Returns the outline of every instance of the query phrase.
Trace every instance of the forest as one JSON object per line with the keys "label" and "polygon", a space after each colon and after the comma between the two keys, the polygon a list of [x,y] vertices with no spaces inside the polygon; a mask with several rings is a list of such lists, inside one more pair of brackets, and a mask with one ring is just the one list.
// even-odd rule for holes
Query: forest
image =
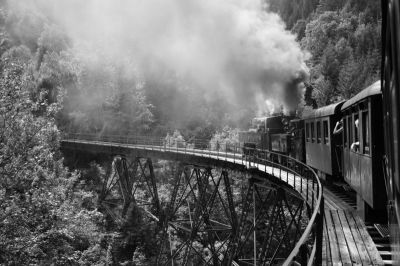
{"label": "forest", "polygon": [[288,29],[295,33],[303,48],[310,52],[311,56],[307,63],[310,70],[309,79],[306,83],[306,88],[304,98],[306,104],[313,107],[324,106],[342,100],[348,99],[380,78],[381,42],[381,16],[380,5],[379,1],[359,0],[343,0],[339,1],[319,0],[269,0],[271,9],[279,13],[286,24]]}
{"label": "forest", "polygon": [[[86,25],[94,25],[82,22],[82,31],[69,31],[69,20],[49,11],[53,6],[33,5],[27,1],[14,1],[0,0],[0,251],[0,265],[151,265],[151,229],[140,215],[128,226],[110,226],[108,214],[97,207],[99,190],[109,170],[105,164],[90,162],[84,167],[71,167],[60,151],[60,141],[67,132],[126,135],[148,135],[189,141],[195,138],[229,143],[237,141],[237,130],[248,128],[252,117],[263,114],[248,93],[258,94],[258,90],[252,88],[271,80],[277,84],[282,81],[295,80],[289,94],[276,94],[283,99],[293,94],[297,99],[289,104],[293,109],[315,108],[349,98],[379,79],[381,48],[381,16],[379,0],[265,0],[263,11],[277,27],[284,29],[281,40],[293,40],[293,46],[285,47],[279,41],[268,49],[292,49],[293,53],[278,58],[270,64],[281,66],[284,70],[266,67],[272,74],[258,83],[249,79],[259,78],[258,67],[263,61],[254,63],[252,59],[262,57],[247,49],[237,58],[222,58],[230,63],[229,68],[203,66],[200,59],[194,64],[176,58],[177,53],[157,48],[167,43],[151,43],[155,47],[151,54],[134,52],[150,45],[139,40],[153,39],[152,32],[133,38],[125,32],[107,36],[107,26],[116,27],[122,22],[113,19],[116,25],[103,25],[93,32],[95,42],[86,41],[90,32],[84,31]],[[207,37],[215,51],[222,51],[231,44],[227,41],[213,42]],[[168,162],[158,162],[158,169],[164,177],[168,175]],[[298,54],[304,55],[305,67],[298,73],[303,59],[294,58]],[[184,59],[192,57],[178,47],[178,52]],[[179,62],[173,69],[167,64],[171,59]],[[198,56],[216,58],[216,54],[206,55],[206,49]],[[259,31],[260,34],[281,35],[277,32]],[[227,23],[222,26],[228,32],[232,25]],[[154,10],[155,16],[162,17],[162,13]],[[221,69],[227,72],[221,75],[215,71]],[[222,76],[224,82],[213,84]],[[68,6],[62,11],[69,15]],[[121,11],[110,9],[110,14]],[[242,45],[231,49],[236,52]],[[254,68],[256,74],[248,73]],[[243,78],[236,73],[245,73]],[[164,189],[168,191],[168,181]]]}

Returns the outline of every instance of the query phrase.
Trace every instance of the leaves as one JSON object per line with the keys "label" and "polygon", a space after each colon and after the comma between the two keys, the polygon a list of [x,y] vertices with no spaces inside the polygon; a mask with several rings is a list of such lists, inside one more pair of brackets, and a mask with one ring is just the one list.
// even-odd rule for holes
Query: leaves
{"label": "leaves", "polygon": [[210,146],[211,150],[226,151],[234,151],[232,150],[228,150],[236,146],[238,146],[239,142],[239,136],[238,129],[231,129],[230,127],[226,126],[221,130],[223,131],[220,132],[216,132],[210,141]]}
{"label": "leaves", "polygon": [[361,7],[353,7],[335,2],[338,6],[325,6],[330,1],[323,1],[318,13],[314,17],[306,26],[305,36],[302,40],[302,45],[312,53],[312,57],[308,64],[314,73],[312,83],[319,92],[315,96],[320,106],[334,102],[341,99],[348,99],[360,91],[379,78],[378,74],[379,60],[374,56],[380,53],[380,23],[378,20],[372,21],[366,18],[366,14],[371,14],[372,5],[368,5]]}
{"label": "leaves", "polygon": [[[295,1],[287,0],[282,1],[268,0],[271,9],[278,11],[291,30],[296,33],[303,47],[310,52],[312,56],[307,63],[311,73],[310,85],[314,88],[313,95],[320,106],[351,97],[375,81],[379,79],[378,70],[380,63],[376,56],[380,53],[381,25],[379,2],[372,0],[361,1],[355,0],[346,1],[314,0]],[[305,103],[311,104],[308,94]],[[299,10],[308,11],[299,15]]]}
{"label": "leaves", "polygon": [[[103,236],[102,229],[102,214],[95,209],[90,210],[83,207],[83,203],[94,197],[94,194],[72,189],[78,177],[76,173],[70,173],[63,165],[59,150],[60,133],[56,125],[56,117],[61,107],[62,86],[65,80],[65,72],[60,65],[66,61],[61,59],[63,54],[54,52],[44,55],[41,69],[35,69],[36,56],[28,47],[21,45],[11,47],[2,53],[0,67],[0,216],[0,263],[20,265],[33,264],[46,264],[61,265],[78,263],[86,250],[96,247]],[[100,262],[103,258],[99,255],[96,262]]]}

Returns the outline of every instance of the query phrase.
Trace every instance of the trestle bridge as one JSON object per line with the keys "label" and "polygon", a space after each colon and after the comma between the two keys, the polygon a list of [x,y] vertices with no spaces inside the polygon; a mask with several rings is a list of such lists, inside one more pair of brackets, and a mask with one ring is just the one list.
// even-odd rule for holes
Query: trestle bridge
{"label": "trestle bridge", "polygon": [[[299,161],[281,154],[263,150],[251,150],[243,156],[241,147],[233,145],[218,146],[218,150],[211,150],[209,142],[194,141],[189,144],[181,142],[168,143],[165,139],[134,136],[102,136],[79,134],[67,134],[61,144],[63,152],[71,152],[75,154],[103,154],[108,156],[113,169],[104,183],[100,197],[101,205],[114,219],[123,221],[131,208],[140,208],[157,229],[156,265],[319,265],[322,261],[324,200],[320,181],[313,169]],[[175,162],[169,165],[171,174],[167,182],[157,175],[158,171],[154,165],[159,159]],[[167,187],[167,197],[159,195],[162,187]]]}

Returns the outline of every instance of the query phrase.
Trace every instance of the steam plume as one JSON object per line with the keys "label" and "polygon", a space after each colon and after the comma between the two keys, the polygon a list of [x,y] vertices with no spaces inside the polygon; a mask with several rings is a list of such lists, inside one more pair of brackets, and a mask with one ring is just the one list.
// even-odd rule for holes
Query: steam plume
{"label": "steam plume", "polygon": [[299,86],[307,70],[304,63],[305,55],[295,40],[295,36],[285,30],[285,26],[279,16],[269,11],[267,7],[258,0],[88,0],[19,0],[14,2],[15,7],[40,10],[57,21],[68,33],[74,44],[89,43],[97,46],[105,57],[112,57],[122,62],[134,62],[134,66],[127,64],[127,68],[134,68],[140,73],[146,74],[146,64],[150,61],[166,67],[211,97],[215,94],[224,95],[225,99],[239,106],[257,103],[261,110],[267,98],[273,103],[291,108],[297,103]]}

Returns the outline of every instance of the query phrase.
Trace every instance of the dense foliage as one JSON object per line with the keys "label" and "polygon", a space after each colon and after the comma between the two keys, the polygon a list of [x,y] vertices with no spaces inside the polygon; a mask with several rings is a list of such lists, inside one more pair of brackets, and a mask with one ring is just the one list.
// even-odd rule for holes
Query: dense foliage
{"label": "dense foliage", "polygon": [[210,144],[211,151],[212,150],[224,151],[229,151],[233,152],[235,145],[238,146],[239,142],[239,139],[238,130],[232,129],[228,127],[224,127],[221,131],[216,132],[211,139]]}
{"label": "dense foliage", "polygon": [[294,32],[304,48],[308,50],[311,54],[308,64],[310,71],[310,77],[307,94],[305,100],[311,106],[313,97],[320,107],[340,100],[349,98],[379,79],[380,58],[381,50],[381,19],[380,2],[372,0],[351,0],[347,1],[319,0],[267,0],[273,9],[280,13],[288,28]]}
{"label": "dense foliage", "polygon": [[19,265],[36,264],[51,264],[55,265],[100,263],[106,261],[106,247],[102,247],[100,242],[103,237],[102,228],[103,215],[94,208],[86,208],[82,206],[83,201],[95,197],[93,193],[73,189],[74,185],[79,178],[78,174],[69,172],[64,166],[59,150],[60,133],[55,123],[55,117],[60,108],[59,100],[51,103],[48,92],[40,87],[41,77],[44,73],[35,69],[35,58],[26,46],[14,45],[4,51],[1,56],[0,91],[0,251],[0,263]]}

